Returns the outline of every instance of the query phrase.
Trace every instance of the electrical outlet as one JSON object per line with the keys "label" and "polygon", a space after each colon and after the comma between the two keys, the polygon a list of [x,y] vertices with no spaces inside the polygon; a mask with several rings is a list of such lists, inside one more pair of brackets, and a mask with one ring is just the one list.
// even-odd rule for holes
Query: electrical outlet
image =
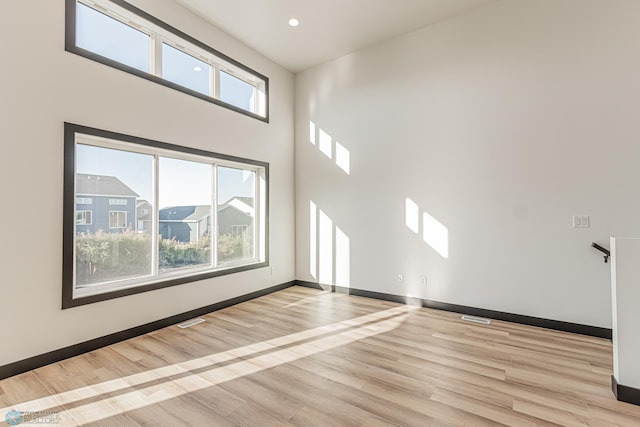
{"label": "electrical outlet", "polygon": [[420,277],[419,275],[420,283],[423,285],[427,285],[427,277],[425,275],[421,275]]}
{"label": "electrical outlet", "polygon": [[404,275],[401,273],[400,272],[397,276],[397,279],[398,283],[403,283],[404,279]]}

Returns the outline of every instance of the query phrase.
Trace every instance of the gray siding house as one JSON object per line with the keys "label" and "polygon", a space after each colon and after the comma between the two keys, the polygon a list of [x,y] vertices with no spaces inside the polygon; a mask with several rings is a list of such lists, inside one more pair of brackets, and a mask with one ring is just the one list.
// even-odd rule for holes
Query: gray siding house
{"label": "gray siding house", "polygon": [[110,176],[87,174],[76,174],[76,233],[95,233],[99,231],[111,233],[116,232],[121,232],[127,229],[136,229],[136,200],[140,196],[116,177]]}
{"label": "gray siding house", "polygon": [[221,235],[229,234],[234,235],[240,235],[246,231],[251,231],[254,219],[254,199],[251,197],[234,197],[218,207],[218,234]]}
{"label": "gray siding house", "polygon": [[[201,206],[177,206],[164,208],[159,211],[159,233],[163,239],[174,239],[180,242],[196,242],[203,236],[211,231],[211,217],[210,206],[205,205]],[[218,207],[217,217],[219,234],[241,235],[247,231],[251,232],[253,228],[254,217],[253,198],[245,197],[234,197]]]}
{"label": "gray siding house", "polygon": [[208,206],[179,206],[164,208],[159,211],[159,232],[163,239],[174,239],[180,242],[197,242],[201,237],[210,232],[211,222],[211,208]]}
{"label": "gray siding house", "polygon": [[137,200],[136,205],[137,224],[136,229],[139,233],[152,233],[152,221],[153,217],[152,206],[147,200]]}

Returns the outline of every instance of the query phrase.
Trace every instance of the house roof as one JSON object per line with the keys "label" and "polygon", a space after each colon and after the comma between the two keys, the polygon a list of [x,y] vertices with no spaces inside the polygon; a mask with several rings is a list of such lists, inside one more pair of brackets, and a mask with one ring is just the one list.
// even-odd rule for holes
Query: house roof
{"label": "house roof", "polygon": [[218,212],[231,207],[241,212],[246,215],[254,216],[254,207],[253,209],[254,199],[251,197],[233,197],[226,202],[218,207]]}
{"label": "house roof", "polygon": [[254,205],[254,198],[252,197],[245,197],[235,196],[226,201],[224,204],[232,204],[233,200],[238,200],[243,203],[251,207],[255,206]]}
{"label": "house roof", "polygon": [[169,207],[159,210],[159,221],[198,221],[211,215],[210,206],[205,205],[203,206],[181,206]]}
{"label": "house roof", "polygon": [[82,174],[78,173],[76,176],[76,194],[91,195],[97,195],[131,197],[138,197],[140,196],[116,177],[112,176],[89,174]]}
{"label": "house roof", "polygon": [[[198,221],[210,216],[210,206],[206,205],[192,205],[190,206],[176,206],[160,209],[159,214],[159,221],[179,221],[183,222]],[[248,198],[234,197],[224,204],[218,206],[218,212],[228,208],[233,208],[241,212],[246,215],[253,216],[254,214],[253,203],[253,198]],[[249,202],[251,204],[246,203],[243,199]]]}

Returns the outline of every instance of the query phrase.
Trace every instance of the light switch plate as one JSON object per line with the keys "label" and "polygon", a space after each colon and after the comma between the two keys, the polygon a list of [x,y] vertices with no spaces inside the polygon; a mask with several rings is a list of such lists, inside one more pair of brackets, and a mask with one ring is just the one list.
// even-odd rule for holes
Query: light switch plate
{"label": "light switch plate", "polygon": [[575,215],[572,217],[573,221],[573,227],[576,228],[589,228],[590,226],[590,217],[587,215]]}

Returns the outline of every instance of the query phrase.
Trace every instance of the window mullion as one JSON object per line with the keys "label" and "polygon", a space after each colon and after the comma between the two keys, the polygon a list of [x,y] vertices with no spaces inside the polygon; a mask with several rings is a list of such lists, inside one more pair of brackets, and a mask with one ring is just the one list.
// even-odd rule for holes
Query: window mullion
{"label": "window mullion", "polygon": [[162,67],[162,39],[160,35],[154,32],[151,36],[151,40],[152,46],[150,50],[151,60],[151,70],[152,74],[158,77],[162,77],[163,72]]}
{"label": "window mullion", "polygon": [[211,213],[212,223],[210,229],[211,236],[210,240],[211,248],[211,263],[213,268],[218,268],[218,262],[217,244],[218,238],[218,226],[217,203],[218,199],[217,176],[217,163],[212,163],[212,180],[211,203],[212,207]]}
{"label": "window mullion", "polygon": [[258,237],[260,235],[261,225],[259,219],[261,216],[261,210],[260,177],[259,171],[255,169],[254,173],[255,177],[254,181],[254,216],[253,220],[254,224],[253,229],[253,258],[257,260],[259,256],[258,245],[259,240]]}
{"label": "window mullion", "polygon": [[253,101],[252,112],[259,114],[262,112],[260,112],[259,103],[259,92],[257,86],[253,85]]}
{"label": "window mullion", "polygon": [[209,71],[209,96],[213,98],[217,98],[217,94],[216,83],[217,85],[216,69],[217,65],[214,63],[208,62],[209,66],[210,64]]}
{"label": "window mullion", "polygon": [[153,171],[153,185],[152,218],[152,258],[151,262],[152,268],[152,276],[157,276],[159,273],[159,202],[159,156],[154,154]]}
{"label": "window mullion", "polygon": [[213,90],[213,98],[218,99],[220,99],[220,68],[219,64],[215,64],[212,66],[213,80],[213,84],[212,86]]}

